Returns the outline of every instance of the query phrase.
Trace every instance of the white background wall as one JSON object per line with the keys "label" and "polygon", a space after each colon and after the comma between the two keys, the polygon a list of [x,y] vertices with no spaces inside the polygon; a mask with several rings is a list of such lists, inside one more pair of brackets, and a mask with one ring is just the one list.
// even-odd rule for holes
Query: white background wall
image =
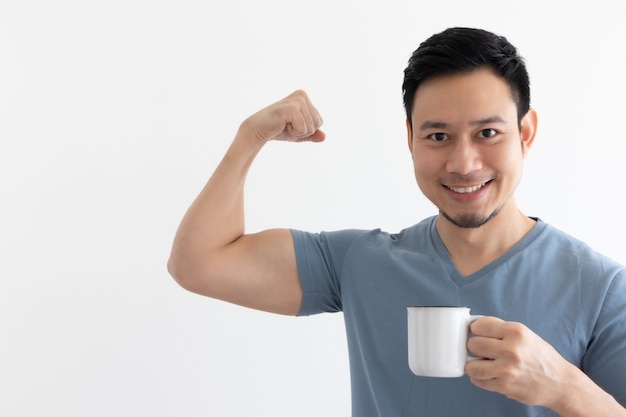
{"label": "white background wall", "polygon": [[300,87],[306,89],[323,115],[328,138],[326,144],[273,144],[265,149],[252,170],[247,193],[248,230],[253,231],[280,225],[315,231],[351,227],[381,227],[393,233],[435,212],[416,187],[406,143],[400,88],[407,58],[423,39],[450,26],[478,26],[506,35],[526,57],[532,81],[533,105],[540,113],[540,131],[517,196],[522,209],[584,240],[602,252],[625,264],[623,199],[626,138],[624,123],[626,29],[618,3],[609,0],[556,2],[440,1],[241,0],[213,1],[162,0],[56,1],[0,1],[0,416],[348,416],[350,408],[346,345],[341,314],[296,319],[256,312],[184,292],[165,272],[171,242],[181,217],[222,156],[242,119]]}

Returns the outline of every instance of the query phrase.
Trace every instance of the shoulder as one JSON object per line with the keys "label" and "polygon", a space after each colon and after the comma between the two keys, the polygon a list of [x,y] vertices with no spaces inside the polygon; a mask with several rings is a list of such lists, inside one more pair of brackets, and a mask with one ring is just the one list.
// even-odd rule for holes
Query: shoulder
{"label": "shoulder", "polygon": [[626,273],[626,269],[623,265],[601,253],[598,252],[589,245],[581,240],[565,232],[538,219],[537,225],[540,229],[532,245],[537,255],[541,257],[558,261],[559,268],[574,269],[583,273],[593,273],[594,275],[617,276],[624,276]]}
{"label": "shoulder", "polygon": [[335,248],[343,248],[344,250],[354,245],[361,246],[377,245],[406,246],[414,246],[420,240],[430,240],[431,236],[431,231],[434,226],[435,217],[431,217],[395,233],[390,233],[379,228],[371,229],[346,229],[330,231],[314,232],[310,232],[294,229],[291,230],[295,243],[297,247],[303,245],[325,246],[330,249]]}

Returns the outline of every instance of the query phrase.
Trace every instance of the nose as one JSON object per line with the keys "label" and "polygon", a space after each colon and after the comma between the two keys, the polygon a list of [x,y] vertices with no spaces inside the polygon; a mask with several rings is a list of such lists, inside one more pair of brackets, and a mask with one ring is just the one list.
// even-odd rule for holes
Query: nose
{"label": "nose", "polygon": [[482,160],[480,152],[479,145],[468,138],[468,139],[457,140],[449,149],[450,149],[446,166],[447,172],[463,175],[467,175],[479,170],[482,169]]}

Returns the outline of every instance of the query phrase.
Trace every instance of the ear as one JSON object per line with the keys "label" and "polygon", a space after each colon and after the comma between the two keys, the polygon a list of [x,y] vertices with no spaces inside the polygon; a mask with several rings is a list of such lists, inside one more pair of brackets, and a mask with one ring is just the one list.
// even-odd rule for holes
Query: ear
{"label": "ear", "polygon": [[536,111],[533,109],[529,109],[527,113],[523,117],[521,121],[521,129],[520,131],[522,147],[522,151],[523,157],[526,157],[534,141],[536,134],[538,123],[538,119]]}
{"label": "ear", "polygon": [[406,123],[406,125],[408,142],[408,146],[411,153],[412,155],[413,151],[413,145],[412,130],[411,123],[407,118]]}

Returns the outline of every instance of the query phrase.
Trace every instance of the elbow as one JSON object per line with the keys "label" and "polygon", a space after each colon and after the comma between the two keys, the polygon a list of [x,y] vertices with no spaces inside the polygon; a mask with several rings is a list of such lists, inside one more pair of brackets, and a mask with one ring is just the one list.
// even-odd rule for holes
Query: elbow
{"label": "elbow", "polygon": [[206,261],[201,262],[196,260],[185,257],[179,257],[175,255],[171,255],[167,263],[167,270],[170,275],[180,287],[188,291],[210,297],[215,297],[215,293],[216,281],[214,278],[215,274],[214,268],[208,267],[212,265]]}
{"label": "elbow", "polygon": [[167,270],[170,275],[180,286],[184,287],[182,279],[184,275],[181,270],[181,263],[175,259],[173,255],[171,255],[167,262]]}
{"label": "elbow", "polygon": [[177,265],[173,256],[174,255],[170,255],[169,259],[167,261],[167,271],[174,279],[176,278],[177,270]]}
{"label": "elbow", "polygon": [[191,269],[188,262],[173,255],[171,255],[167,263],[167,270],[170,275],[175,281],[178,285],[185,289],[189,291],[196,292],[192,289],[195,287],[194,282],[191,273]]}

